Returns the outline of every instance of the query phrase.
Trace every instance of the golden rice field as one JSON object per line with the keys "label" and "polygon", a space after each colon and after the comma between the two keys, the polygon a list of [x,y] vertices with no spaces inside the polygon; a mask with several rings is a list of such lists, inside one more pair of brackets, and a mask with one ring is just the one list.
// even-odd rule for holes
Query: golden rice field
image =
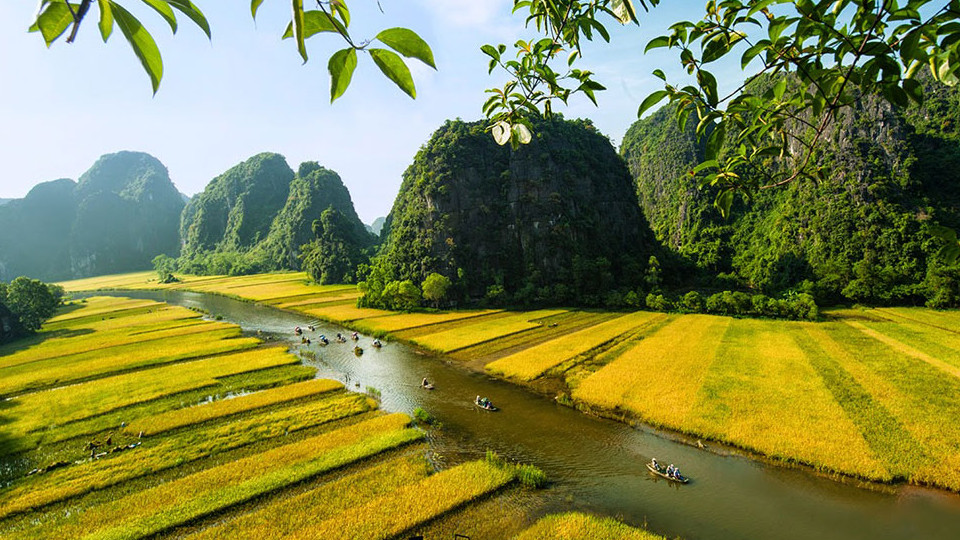
{"label": "golden rice field", "polygon": [[[703,315],[669,315],[654,321],[651,314],[594,318],[568,332],[543,323],[574,314],[568,311],[504,312],[465,316],[460,313],[403,314],[356,308],[351,302],[319,304],[306,294],[290,300],[292,309],[369,331],[386,334],[470,362],[474,357],[485,363],[489,372],[529,384],[545,377],[560,378],[575,403],[599,413],[636,420],[735,445],[777,459],[874,480],[915,482],[960,491],[960,336],[960,313],[914,308],[826,310],[824,322],[814,323],[738,319]],[[271,283],[286,294],[291,274],[205,281],[207,290],[221,292],[234,279],[268,289]],[[103,283],[122,283],[122,277],[111,277]],[[189,276],[180,287],[191,288]]]}
{"label": "golden rice field", "polygon": [[[0,367],[30,378],[32,368],[43,373],[53,361],[69,368],[76,376],[67,384],[53,380],[45,390],[23,393],[0,402],[0,457],[15,465],[0,472],[0,539],[54,538],[127,539],[163,536],[213,538],[344,537],[340,524],[349,523],[353,533],[384,538],[399,535],[515,484],[517,469],[485,461],[470,462],[437,472],[425,457],[424,432],[411,427],[407,415],[379,413],[376,402],[365,395],[347,392],[340,382],[311,378],[315,371],[279,347],[266,347],[254,340],[218,339],[236,344],[234,349],[168,360],[171,348],[182,351],[189,339],[205,341],[223,330],[237,331],[228,325],[203,321],[194,312],[135,300],[92,298],[64,309],[64,314],[33,338],[0,351]],[[138,358],[137,370],[105,370],[99,357],[112,358],[121,350]]]}
{"label": "golden rice field", "polygon": [[534,525],[515,537],[513,540],[662,540],[662,537],[645,531],[627,526],[611,518],[601,518],[580,513],[566,513],[555,515],[547,516],[537,521]]}

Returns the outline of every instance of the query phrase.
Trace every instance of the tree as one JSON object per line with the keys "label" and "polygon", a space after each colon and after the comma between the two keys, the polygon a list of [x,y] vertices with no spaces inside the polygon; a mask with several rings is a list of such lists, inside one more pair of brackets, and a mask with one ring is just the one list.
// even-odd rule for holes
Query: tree
{"label": "tree", "polygon": [[0,288],[0,303],[4,304],[17,319],[23,331],[32,332],[38,331],[44,321],[52,316],[60,305],[64,294],[63,288],[58,285],[47,284],[37,280],[22,276],[15,279],[8,285]]}
{"label": "tree", "polygon": [[165,254],[161,254],[152,259],[152,263],[157,274],[159,283],[173,283],[179,281],[173,274],[176,269],[177,261],[176,259]]}
{"label": "tree", "polygon": [[426,278],[422,284],[423,298],[434,303],[435,308],[439,306],[440,301],[444,299],[448,291],[452,284],[451,280],[445,276],[437,273],[431,273]]}

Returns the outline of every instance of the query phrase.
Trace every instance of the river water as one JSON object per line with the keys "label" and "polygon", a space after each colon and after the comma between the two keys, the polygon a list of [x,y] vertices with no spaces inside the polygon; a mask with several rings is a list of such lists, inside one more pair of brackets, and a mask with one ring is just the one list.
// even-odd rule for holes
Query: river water
{"label": "river water", "polygon": [[[386,342],[381,349],[372,348],[370,336],[361,336],[362,356],[353,355],[353,342],[320,346],[316,338],[321,332],[331,338],[346,329],[286,311],[212,295],[177,291],[137,292],[112,293],[199,308],[251,331],[314,353],[304,361],[318,368],[318,377],[343,380],[349,388],[361,391],[371,386],[382,392],[382,409],[410,413],[420,406],[443,424],[429,436],[438,461],[451,463],[478,458],[489,448],[512,460],[535,464],[546,472],[551,482],[535,512],[579,510],[613,516],[633,525],[642,525],[669,538],[708,539],[960,539],[960,495],[909,486],[864,486],[825,478],[804,470],[775,466],[712,444],[706,451],[678,441],[678,436],[587,416],[521,388],[460,367],[450,361],[397,342]],[[643,464],[652,458],[678,465],[693,482],[680,486],[652,477]],[[305,329],[308,324],[316,325],[311,347],[303,346],[293,332],[295,325]],[[484,412],[471,405],[477,395],[487,396],[501,411]],[[437,386],[429,392],[418,386],[424,376]]]}

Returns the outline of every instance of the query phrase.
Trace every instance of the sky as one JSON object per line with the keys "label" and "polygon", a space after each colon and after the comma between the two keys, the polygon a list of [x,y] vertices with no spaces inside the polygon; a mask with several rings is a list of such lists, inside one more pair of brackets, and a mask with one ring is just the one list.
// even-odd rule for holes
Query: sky
{"label": "sky", "polygon": [[[360,218],[367,223],[390,212],[405,170],[430,135],[447,119],[480,120],[486,89],[504,84],[506,74],[487,75],[487,57],[479,51],[484,43],[512,45],[517,39],[535,37],[520,15],[511,16],[511,0],[379,0],[382,14],[373,0],[353,0],[351,32],[356,39],[370,38],[383,28],[402,26],[416,31],[432,46],[438,70],[409,59],[418,95],[413,101],[379,73],[369,56],[361,53],[351,86],[343,97],[330,104],[326,58],[343,46],[334,35],[318,35],[306,42],[311,61],[303,63],[292,40],[279,39],[289,19],[289,3],[272,0],[264,2],[254,22],[247,1],[195,1],[211,24],[212,40],[183,15],[176,36],[159,16],[135,0],[120,3],[136,14],[157,40],[165,70],[159,91],[154,96],[148,78],[117,27],[106,45],[99,36],[95,3],[74,44],[57,41],[47,50],[39,34],[27,33],[38,2],[26,0],[5,0],[0,9],[0,198],[21,198],[37,183],[62,178],[78,179],[101,155],[126,150],[148,152],[165,164],[176,187],[187,196],[202,191],[211,179],[255,154],[267,151],[283,154],[294,171],[302,161],[316,161],[339,174],[349,190]],[[644,97],[663,86],[650,72],[660,67],[672,78],[682,76],[673,53],[642,54],[645,44],[679,18],[699,18],[703,1],[672,0],[640,16],[642,25],[621,26],[610,18],[613,42],[589,44],[578,67],[592,70],[609,90],[598,93],[599,108],[580,95],[567,107],[554,107],[568,118],[589,118],[617,147]]]}

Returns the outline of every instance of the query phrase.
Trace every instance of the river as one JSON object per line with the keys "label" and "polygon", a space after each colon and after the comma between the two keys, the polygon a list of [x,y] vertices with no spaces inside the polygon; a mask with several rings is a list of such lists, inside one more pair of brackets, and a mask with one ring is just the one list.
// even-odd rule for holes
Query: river
{"label": "river", "polygon": [[[296,326],[316,325],[315,339],[321,332],[330,337],[348,330],[295,313],[212,295],[178,291],[109,293],[121,296],[153,299],[182,306],[200,308],[243,328],[315,353],[303,361],[318,368],[318,377],[339,379],[353,390],[378,389],[382,395],[382,409],[410,413],[420,406],[443,424],[429,435],[437,460],[452,463],[481,456],[488,448],[512,460],[538,465],[551,480],[534,512],[580,510],[608,515],[672,538],[697,539],[960,539],[960,495],[912,486],[863,486],[856,482],[831,480],[806,470],[773,465],[710,443],[706,451],[679,441],[679,436],[587,416],[517,386],[460,367],[447,359],[395,342],[386,342],[381,349],[372,348],[370,336],[361,337],[362,357],[352,353],[352,343],[302,346],[291,330]],[[682,487],[651,476],[643,464],[652,458],[678,465],[693,482]],[[501,410],[497,412],[480,411],[471,404],[476,395],[488,396]],[[418,386],[424,376],[437,386],[429,392]]]}

